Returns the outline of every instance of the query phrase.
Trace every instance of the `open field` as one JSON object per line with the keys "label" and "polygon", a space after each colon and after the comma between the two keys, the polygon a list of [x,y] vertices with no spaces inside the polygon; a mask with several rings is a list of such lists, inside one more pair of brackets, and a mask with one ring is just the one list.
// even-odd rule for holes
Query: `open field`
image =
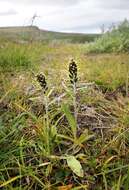
{"label": "open field", "polygon": [[[129,63],[129,56],[127,53],[93,54],[87,54],[86,48],[84,44],[49,43],[45,44],[38,42],[23,44],[8,42],[1,44],[0,51],[0,188],[4,190],[38,190],[42,189],[75,190],[81,189],[92,190],[129,190],[129,106],[128,85]],[[73,91],[69,76],[69,65],[71,58],[75,59],[78,70],[78,80],[76,86],[76,95]],[[48,89],[46,93],[44,94],[36,76],[41,73],[45,74]]]}

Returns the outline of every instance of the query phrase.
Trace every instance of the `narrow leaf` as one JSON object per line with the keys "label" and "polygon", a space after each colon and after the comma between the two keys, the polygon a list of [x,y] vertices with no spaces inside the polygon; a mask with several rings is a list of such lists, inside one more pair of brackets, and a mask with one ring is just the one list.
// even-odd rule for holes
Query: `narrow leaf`
{"label": "narrow leaf", "polygon": [[0,188],[4,187],[16,180],[22,177],[21,175],[19,176],[14,177],[9,180],[4,182],[1,184],[0,183]]}

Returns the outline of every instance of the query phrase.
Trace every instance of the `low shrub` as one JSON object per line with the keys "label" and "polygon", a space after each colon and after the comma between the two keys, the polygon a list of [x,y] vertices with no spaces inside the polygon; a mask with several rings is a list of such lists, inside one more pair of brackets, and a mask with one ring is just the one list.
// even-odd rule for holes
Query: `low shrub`
{"label": "low shrub", "polygon": [[129,22],[126,20],[121,23],[121,24],[114,28],[110,31],[108,31],[99,38],[94,41],[96,42],[89,43],[87,46],[87,51],[91,53],[102,53],[121,52],[128,52],[129,50]]}

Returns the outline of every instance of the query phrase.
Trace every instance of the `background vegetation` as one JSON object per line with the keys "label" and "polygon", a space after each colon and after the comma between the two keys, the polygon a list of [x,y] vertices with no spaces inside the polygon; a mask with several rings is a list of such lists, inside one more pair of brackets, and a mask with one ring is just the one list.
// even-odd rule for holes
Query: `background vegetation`
{"label": "background vegetation", "polygon": [[95,42],[94,44],[94,42],[90,44],[89,44],[87,48],[89,52],[97,53],[101,53],[108,52],[106,53],[115,52],[128,52],[129,50],[129,24],[128,20],[125,19],[123,22],[116,26],[114,25],[106,32],[101,36],[103,37],[98,38]]}
{"label": "background vegetation", "polygon": [[24,43],[28,41],[41,41],[45,43],[45,42],[47,43],[53,41],[55,42],[56,41],[78,43],[83,43],[92,41],[96,38],[100,36],[99,34],[86,34],[70,33],[52,32],[53,31],[42,30],[35,26],[28,26],[24,27],[1,27],[0,30],[0,39],[5,41],[11,40],[11,41]]}

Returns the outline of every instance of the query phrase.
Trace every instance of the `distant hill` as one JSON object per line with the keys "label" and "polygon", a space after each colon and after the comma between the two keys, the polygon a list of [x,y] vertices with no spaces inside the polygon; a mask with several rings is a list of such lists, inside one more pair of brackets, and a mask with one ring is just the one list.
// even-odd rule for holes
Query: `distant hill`
{"label": "distant hill", "polygon": [[97,34],[90,34],[72,33],[68,33],[56,32],[39,29],[38,27],[34,26],[25,26],[21,27],[0,27],[0,39],[18,41],[25,42],[23,41],[38,40],[42,40],[46,41],[53,40],[63,40],[75,43],[82,43],[94,41],[94,40],[101,35]]}

